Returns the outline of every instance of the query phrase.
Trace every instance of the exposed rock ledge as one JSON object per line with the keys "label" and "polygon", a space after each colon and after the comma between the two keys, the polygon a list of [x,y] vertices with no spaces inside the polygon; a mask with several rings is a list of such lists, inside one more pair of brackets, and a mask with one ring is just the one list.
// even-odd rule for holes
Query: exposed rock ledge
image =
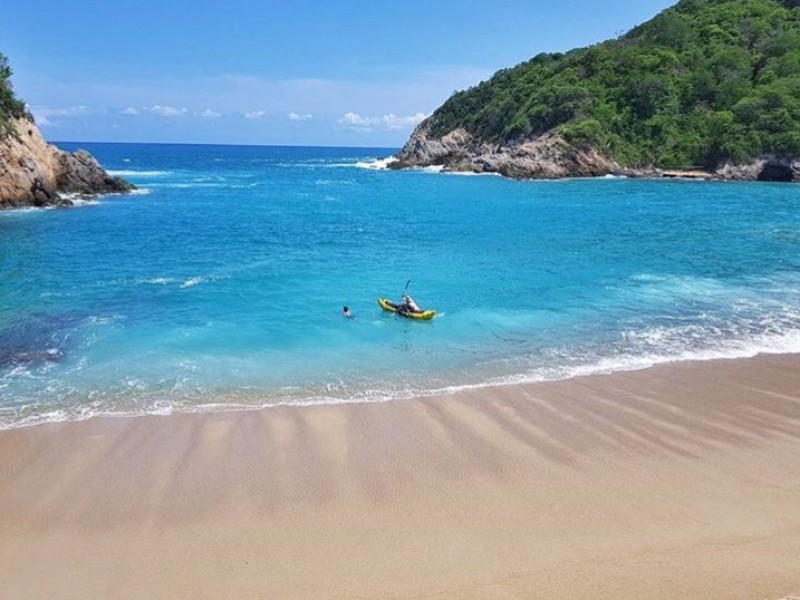
{"label": "exposed rock ledge", "polygon": [[77,194],[86,195],[127,192],[135,187],[120,178],[109,176],[88,152],[80,150],[72,154],[62,151],[46,142],[34,123],[26,119],[16,119],[11,122],[10,131],[0,139],[0,209],[22,206],[68,206],[73,202],[62,194]]}
{"label": "exposed rock ledge", "polygon": [[571,177],[596,177],[610,175],[634,177],[652,177],[706,179],[737,181],[800,181],[800,160],[765,157],[747,165],[724,165],[715,172],[692,170],[663,170],[655,168],[632,169],[623,167],[595,148],[572,145],[558,132],[550,132],[541,136],[505,144],[489,144],[476,140],[464,128],[457,128],[441,138],[430,137],[430,121],[425,121],[419,125],[403,148],[389,166],[396,169],[415,167],[441,166],[447,172],[496,173],[516,179],[555,179]]}
{"label": "exposed rock ledge", "polygon": [[568,143],[560,134],[552,133],[536,138],[523,140],[507,145],[493,145],[477,141],[463,128],[459,128],[440,138],[429,138],[429,122],[423,122],[414,132],[391,166],[397,168],[427,166],[443,166],[445,170],[480,173],[498,173],[512,178],[551,179],[570,177],[584,177],[620,174],[625,171],[620,165],[591,148],[579,148]]}

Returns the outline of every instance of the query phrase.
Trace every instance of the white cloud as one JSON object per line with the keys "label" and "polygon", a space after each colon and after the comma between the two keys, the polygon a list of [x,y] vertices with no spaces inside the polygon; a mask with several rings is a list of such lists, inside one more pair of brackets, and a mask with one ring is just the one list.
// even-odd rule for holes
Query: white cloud
{"label": "white cloud", "polygon": [[176,117],[184,115],[188,112],[186,108],[176,108],[172,106],[167,105],[163,106],[159,105],[156,105],[151,107],[143,109],[150,113],[165,117]]}
{"label": "white cloud", "polygon": [[294,121],[310,120],[314,116],[310,114],[299,114],[295,112],[290,112],[287,116],[289,120]]}
{"label": "white cloud", "polygon": [[258,111],[246,112],[244,115],[245,118],[249,120],[261,120],[266,114],[266,110],[256,110]]}
{"label": "white cloud", "polygon": [[376,117],[364,116],[353,112],[349,112],[337,121],[346,126],[357,130],[370,131],[375,127],[380,126],[388,130],[398,130],[410,128],[417,125],[428,116],[424,113],[420,112],[407,116],[398,116],[392,113],[388,113],[381,117]]}
{"label": "white cloud", "polygon": [[[278,79],[242,74],[219,74],[189,78],[138,78],[133,82],[121,74],[116,77],[84,80],[65,75],[55,79],[30,79],[18,86],[29,97],[39,98],[40,105],[70,107],[89,106],[87,116],[58,116],[33,110],[40,122],[43,117],[65,131],[61,139],[79,139],[83,136],[103,138],[103,129],[112,127],[114,116],[123,128],[127,126],[130,134],[158,141],[184,136],[188,140],[204,136],[208,140],[289,143],[311,143],[325,145],[358,139],[359,127],[343,120],[343,114],[352,113],[367,121],[362,135],[373,143],[389,146],[402,144],[407,130],[389,128],[401,124],[402,117],[420,112],[430,113],[455,90],[470,86],[491,75],[490,71],[468,67],[449,66],[381,71],[347,79]],[[199,126],[191,131],[178,128],[165,130],[158,125],[164,121],[179,123],[191,119]],[[167,106],[184,115],[167,119],[147,108],[156,105],[168,113]],[[108,111],[107,118],[89,122],[88,116],[98,114],[98,107],[115,107]],[[219,118],[203,118],[197,115],[208,108],[223,115]],[[266,133],[255,125],[267,123],[273,115],[275,129]],[[288,115],[293,112],[300,116],[311,114],[313,119],[294,121]],[[141,130],[129,127],[141,118]],[[268,108],[258,117],[258,109],[266,105],[268,98]],[[231,122],[227,116],[238,117]],[[314,122],[315,127],[303,127]],[[137,112],[126,111],[128,106]]]}
{"label": "white cloud", "polygon": [[377,124],[380,122],[380,118],[366,117],[353,112],[349,112],[339,119],[339,123],[353,128],[370,130],[372,126]]}
{"label": "white cloud", "polygon": [[35,106],[33,107],[28,107],[33,116],[36,123],[44,126],[58,124],[51,119],[51,117],[67,117],[84,116],[92,113],[87,106],[54,107]]}
{"label": "white cloud", "polygon": [[80,116],[90,114],[88,107],[82,106],[59,107],[59,108],[40,106],[35,106],[30,109],[36,115],[41,115],[42,117],[61,116]]}
{"label": "white cloud", "polygon": [[415,127],[417,125],[429,116],[422,112],[418,112],[408,116],[398,116],[392,113],[387,114],[382,117],[382,122],[389,130],[398,130]]}
{"label": "white cloud", "polygon": [[[140,109],[130,106],[120,111],[121,115],[135,116],[143,113],[156,115],[164,117],[179,117],[189,113],[188,108],[178,108],[168,105],[155,105],[148,107],[144,107]],[[210,109],[206,109],[202,111],[196,111],[192,113],[195,116],[205,118],[217,118],[223,115]]]}

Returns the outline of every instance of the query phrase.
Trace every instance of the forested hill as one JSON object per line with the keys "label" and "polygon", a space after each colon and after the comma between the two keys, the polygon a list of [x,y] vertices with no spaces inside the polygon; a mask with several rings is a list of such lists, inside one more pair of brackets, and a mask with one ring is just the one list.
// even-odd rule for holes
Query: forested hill
{"label": "forested hill", "polygon": [[546,133],[559,133],[575,147],[591,147],[626,167],[653,165],[665,168],[700,166],[712,169],[724,163],[743,163],[765,155],[800,158],[800,0],[684,0],[618,39],[563,54],[541,54],[520,65],[497,73],[489,80],[451,97],[424,125],[430,138],[439,138],[461,127],[476,141],[495,144],[533,138]]}

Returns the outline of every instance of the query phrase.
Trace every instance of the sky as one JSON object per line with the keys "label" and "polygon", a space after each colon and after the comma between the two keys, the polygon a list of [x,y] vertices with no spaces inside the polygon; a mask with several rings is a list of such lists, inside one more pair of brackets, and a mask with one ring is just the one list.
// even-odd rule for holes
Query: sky
{"label": "sky", "polygon": [[0,21],[0,51],[7,56],[14,72],[12,80],[17,95],[27,102],[46,138],[56,141],[200,143],[400,147],[419,121],[429,115],[455,91],[472,87],[499,69],[513,66],[542,52],[565,51],[615,37],[673,4],[675,0],[406,0],[402,2],[294,0],[159,0],[27,0],[8,4]]}

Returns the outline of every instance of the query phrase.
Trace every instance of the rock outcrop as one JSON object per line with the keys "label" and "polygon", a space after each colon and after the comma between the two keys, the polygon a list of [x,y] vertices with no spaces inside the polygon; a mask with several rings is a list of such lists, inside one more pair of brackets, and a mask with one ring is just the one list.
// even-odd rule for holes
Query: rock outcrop
{"label": "rock outcrop", "polygon": [[127,192],[135,188],[123,179],[109,176],[89,153],[81,150],[71,154],[60,150],[45,141],[36,125],[30,120],[19,118],[11,121],[7,132],[0,139],[0,209],[22,206],[69,206],[73,203],[66,195],[74,194],[87,195]]}
{"label": "rock outcrop", "polygon": [[519,139],[503,144],[490,144],[477,140],[463,128],[458,128],[439,138],[430,136],[430,121],[424,121],[416,129],[389,167],[395,169],[437,166],[448,172],[495,173],[518,179],[556,179],[572,177],[594,177],[612,175],[640,178],[677,178],[734,181],[765,181],[800,182],[800,160],[775,157],[764,157],[748,164],[725,164],[713,172],[691,169],[664,170],[653,167],[631,168],[622,166],[595,148],[573,145],[555,130],[540,136]]}
{"label": "rock outcrop", "polygon": [[627,174],[627,170],[594,148],[574,146],[556,131],[541,136],[519,139],[505,144],[493,145],[475,140],[465,129],[459,128],[440,138],[431,138],[429,122],[422,122],[397,156],[397,161],[391,164],[392,168],[440,166],[446,171],[485,173],[497,173],[509,177],[521,179],[555,179],[567,177],[590,177]]}
{"label": "rock outcrop", "polygon": [[741,165],[725,164],[715,173],[719,179],[733,181],[762,181],[785,182],[800,182],[800,159],[789,159],[771,156],[759,159],[749,164]]}

